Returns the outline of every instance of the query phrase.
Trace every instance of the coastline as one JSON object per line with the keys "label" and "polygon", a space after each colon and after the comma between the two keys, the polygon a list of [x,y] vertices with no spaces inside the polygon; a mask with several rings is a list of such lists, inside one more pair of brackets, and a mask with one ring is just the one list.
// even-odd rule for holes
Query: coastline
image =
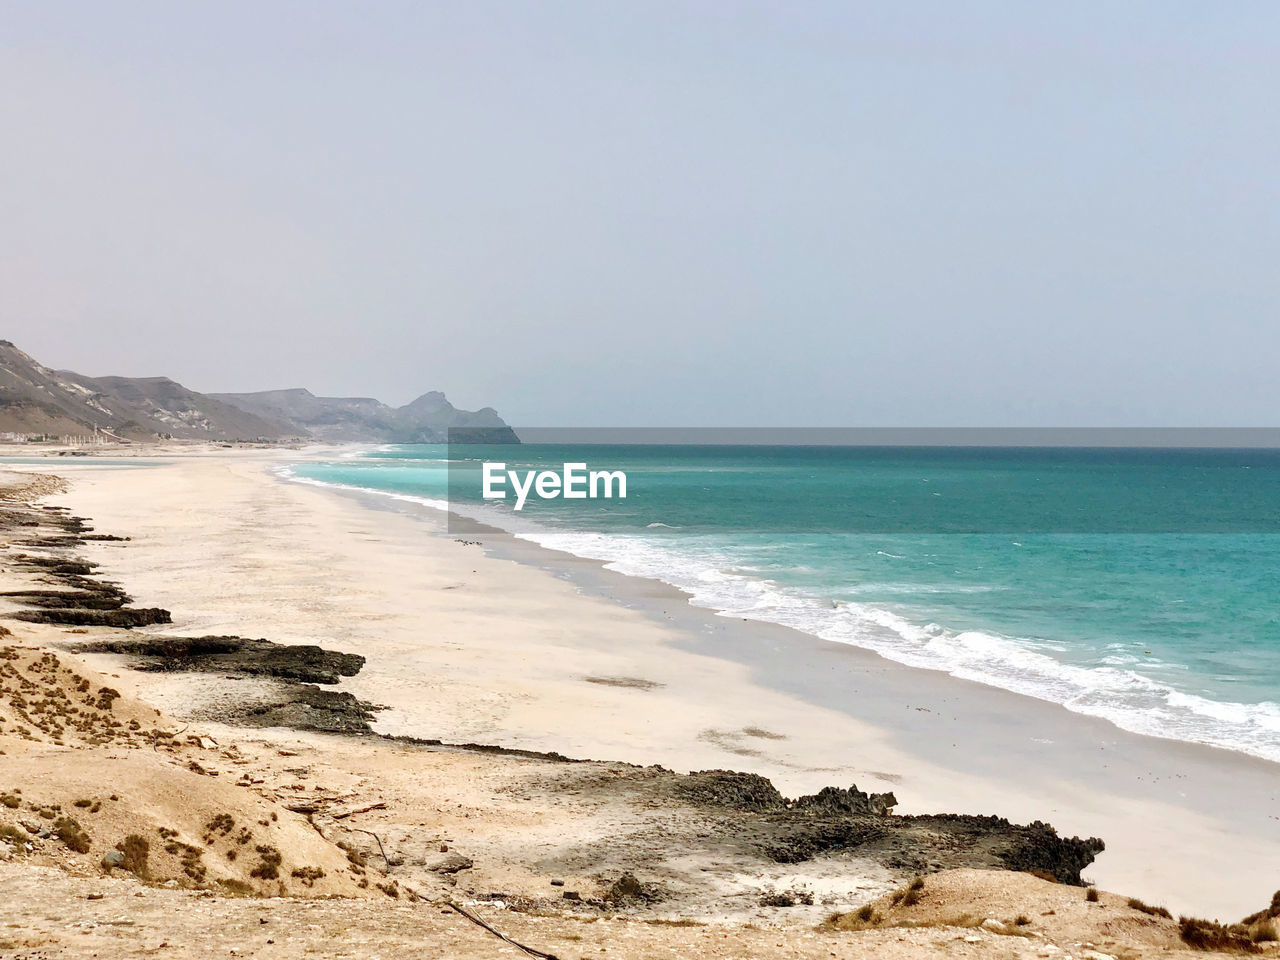
{"label": "coastline", "polygon": [[[174,459],[139,482],[120,482],[120,467],[50,462],[75,484],[60,502],[136,537],[128,551],[93,550],[145,602],[174,608],[173,634],[229,632],[293,642],[315,642],[368,656],[368,667],[342,688],[389,707],[376,724],[379,730],[690,769],[724,767],[763,773],[789,794],[834,783],[897,792],[903,812],[943,809],[1051,821],[1063,834],[1100,835],[1109,847],[1086,876],[1180,910],[1240,916],[1277,884],[1266,866],[1280,861],[1279,766],[1225,751],[1134,735],[1052,704],[912,667],[770,624],[730,620],[693,606],[675,589],[604,570],[601,565],[486,531],[483,549],[453,542],[439,518],[377,498],[280,483],[267,470],[295,453]],[[167,679],[154,690],[170,713],[192,690]]]}
{"label": "coastline", "polygon": [[[809,766],[763,747],[759,739],[729,735],[720,740],[736,769],[754,771],[797,790],[819,789],[816,778],[852,776],[862,789],[896,789],[903,813],[945,809],[965,813],[995,812],[1019,822],[1046,818],[1063,833],[1103,837],[1109,848],[1089,869],[1088,878],[1109,889],[1123,889],[1188,912],[1211,905],[1225,917],[1277,878],[1271,865],[1280,858],[1280,764],[1223,748],[1133,733],[1099,717],[1074,712],[1062,705],[928,669],[896,663],[866,649],[828,641],[783,625],[721,616],[715,610],[690,604],[689,593],[661,581],[607,570],[604,562],[565,553],[454,514],[453,533],[482,539],[487,554],[544,570],[590,596],[621,604],[673,633],[666,641],[686,653],[713,657],[747,669],[746,686],[798,699],[861,731],[857,745],[845,754],[830,730],[810,735]],[[435,510],[371,493],[328,489],[371,507],[427,519]],[[822,767],[823,737],[835,753],[859,759]]]}

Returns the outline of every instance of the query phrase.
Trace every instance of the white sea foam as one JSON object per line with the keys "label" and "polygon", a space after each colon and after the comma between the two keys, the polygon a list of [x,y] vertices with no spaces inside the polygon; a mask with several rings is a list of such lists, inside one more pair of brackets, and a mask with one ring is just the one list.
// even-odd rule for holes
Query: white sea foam
{"label": "white sea foam", "polygon": [[1079,713],[1099,717],[1132,732],[1223,747],[1280,762],[1280,703],[1249,704],[1218,701],[1179,691],[1130,668],[1138,658],[1113,656],[1098,665],[1071,664],[1044,651],[1062,651],[1061,645],[1040,639],[1008,637],[976,630],[954,631],[935,623],[919,625],[878,606],[808,596],[765,579],[741,575],[720,556],[632,537],[542,530],[516,534],[547,547],[598,560],[617,572],[660,580],[689,592],[693,603],[725,616],[779,623],[828,640],[863,647],[904,665],[934,670],[1055,703]]}
{"label": "white sea foam", "polygon": [[[686,541],[678,545],[652,538],[557,530],[491,508],[453,506],[453,510],[504,528],[516,536],[548,548],[603,562],[608,570],[658,580],[690,593],[690,602],[725,616],[781,624],[830,641],[861,647],[908,666],[943,671],[954,676],[1059,704],[1075,712],[1105,719],[1125,730],[1153,736],[1213,745],[1280,762],[1280,702],[1249,704],[1219,701],[1180,691],[1129,668],[1139,662],[1136,657],[1111,654],[1094,665],[1071,664],[1044,651],[1063,651],[1063,646],[1046,640],[1003,636],[976,630],[955,631],[935,623],[918,625],[883,607],[807,595],[746,572],[734,559]],[[322,487],[357,490],[447,511],[448,501],[300,477],[287,467],[277,471],[283,478]],[[1143,665],[1174,669],[1182,665],[1146,660]]]}
{"label": "white sea foam", "polygon": [[329,489],[346,490],[362,493],[373,494],[394,500],[413,503],[443,511],[448,511],[450,506],[447,500],[394,492],[348,484],[318,480],[311,478],[298,476],[291,466],[275,468],[275,473],[279,478],[297,483]]}

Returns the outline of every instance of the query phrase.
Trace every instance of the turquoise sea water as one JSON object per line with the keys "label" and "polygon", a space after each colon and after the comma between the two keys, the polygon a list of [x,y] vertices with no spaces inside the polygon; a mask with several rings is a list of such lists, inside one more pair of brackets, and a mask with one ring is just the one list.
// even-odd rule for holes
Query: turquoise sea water
{"label": "turquoise sea water", "polygon": [[[550,547],[601,560],[622,573],[657,578],[690,592],[695,603],[729,615],[778,622],[835,642],[870,648],[891,659],[1054,701],[1137,732],[1212,744],[1280,761],[1280,451],[523,445],[516,447],[402,446],[326,463],[297,464],[285,471],[294,480],[365,489],[467,513]],[[560,468],[565,461],[627,472],[627,499],[531,500],[518,514],[507,501],[481,501],[479,469],[483,459],[506,461],[510,468]]]}

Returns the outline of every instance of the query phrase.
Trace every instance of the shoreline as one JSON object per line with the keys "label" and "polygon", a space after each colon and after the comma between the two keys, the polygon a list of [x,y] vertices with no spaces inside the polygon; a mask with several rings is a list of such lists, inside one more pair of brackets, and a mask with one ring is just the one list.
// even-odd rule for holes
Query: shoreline
{"label": "shoreline", "polygon": [[[1100,836],[1110,844],[1088,871],[1089,878],[1110,889],[1127,889],[1188,910],[1204,901],[1199,880],[1186,887],[1163,874],[1177,863],[1218,861],[1224,877],[1244,870],[1256,854],[1262,865],[1221,901],[1223,916],[1250,897],[1250,887],[1279,879],[1266,865],[1280,861],[1280,817],[1267,812],[1280,809],[1280,764],[1227,748],[1130,732],[1101,717],[1071,711],[1067,706],[933,670],[902,664],[867,649],[823,639],[785,625],[725,617],[713,609],[690,604],[690,593],[662,581],[606,569],[606,562],[556,550],[453,513],[449,534],[484,537],[483,549],[492,556],[539,568],[591,594],[640,612],[657,625],[678,631],[672,643],[691,653],[713,656],[749,668],[751,682],[870,725],[897,749],[925,760],[932,772],[927,777],[869,772],[876,789],[899,788],[902,813],[944,809],[967,813],[994,812],[1020,822],[1045,817],[1065,835]],[[366,507],[416,517],[435,508],[385,497],[376,492],[328,487],[330,493],[362,502]],[[755,766],[749,739],[732,748],[738,768],[756,771],[784,784],[792,781],[785,771]],[[937,736],[942,704],[953,721],[981,728],[980,740]],[[1240,810],[1252,811],[1225,831],[1211,823],[1213,811],[1225,812],[1228,798]],[[1174,823],[1188,808],[1201,818],[1202,841]],[[1105,808],[1135,803],[1152,805],[1143,815],[1119,817]],[[1155,834],[1145,814],[1166,805],[1168,825]],[[1064,800],[1070,793],[1093,793],[1090,802]],[[1008,781],[995,800],[991,780]],[[1095,749],[1106,758],[1087,762]],[[1230,849],[1218,846],[1234,833]],[[803,789],[819,788],[802,778]]]}
{"label": "shoreline", "polygon": [[[252,502],[255,485],[272,508],[260,512],[305,528],[308,509],[345,526],[347,554],[377,560],[359,541],[374,540],[427,562],[417,577],[402,563],[400,574],[422,581],[405,587],[420,600],[481,587],[502,594],[509,610],[493,614],[514,635],[533,625],[523,643],[499,642],[485,629],[479,651],[451,643],[425,651],[403,641],[378,644],[376,621],[366,636],[324,636],[320,643],[370,656],[369,673],[343,686],[358,696],[393,706],[378,727],[434,723],[420,735],[692,769],[721,765],[765,774],[791,795],[833,783],[897,792],[904,812],[941,809],[998,814],[1020,821],[1047,818],[1065,835],[1101,836],[1110,846],[1087,875],[1110,889],[1124,889],[1181,910],[1239,915],[1277,884],[1265,865],[1280,861],[1280,822],[1265,812],[1278,806],[1280,767],[1227,751],[1136,735],[1057,705],[883,659],[879,655],[770,624],[734,621],[693,605],[676,588],[604,570],[602,564],[487,532],[484,553],[445,540],[451,532],[413,510],[390,508],[385,497],[329,491],[267,497],[262,484],[300,491],[308,488],[270,476],[268,467],[283,457],[226,457],[216,469],[234,473],[239,495]],[[289,643],[290,618],[263,616],[259,603],[185,615],[180,602],[175,634],[238,621],[247,635],[269,634]],[[469,718],[447,709],[415,713],[406,702],[451,681],[397,687],[395,674],[427,664],[465,682],[453,696],[470,702]],[[171,565],[181,535],[152,516],[152,532],[129,552],[136,559]],[[82,506],[83,488],[65,495],[76,507],[107,526],[134,529],[109,517],[151,508],[117,489],[98,509]],[[148,603],[164,583],[145,562],[124,578]],[[495,656],[517,657],[526,665],[486,685],[474,674]],[[486,604],[453,604],[440,611],[453,626],[469,624]],[[63,474],[103,477],[114,468],[57,462]],[[548,654],[576,656],[583,669],[549,669]],[[473,575],[454,585],[456,560],[477,556]],[[278,524],[260,531],[275,549],[291,549]],[[582,682],[584,677],[662,684],[651,689]],[[311,537],[335,555],[343,544],[328,522],[329,539]],[[296,642],[318,633],[313,622],[295,624]],[[613,643],[586,636],[594,629],[621,634]],[[570,641],[555,636],[576,614]],[[403,608],[383,614],[402,628]],[[186,488],[199,488],[188,466]],[[1226,782],[1234,808],[1224,811]]]}

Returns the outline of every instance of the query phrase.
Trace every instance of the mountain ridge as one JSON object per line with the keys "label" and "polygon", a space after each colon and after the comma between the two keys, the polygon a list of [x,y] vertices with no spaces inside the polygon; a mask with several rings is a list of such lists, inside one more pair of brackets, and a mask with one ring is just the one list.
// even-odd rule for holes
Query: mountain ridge
{"label": "mountain ridge", "polygon": [[331,442],[371,440],[405,443],[454,441],[459,442],[509,443],[519,441],[514,432],[490,406],[469,412],[455,408],[441,391],[430,391],[397,408],[370,397],[321,397],[304,387],[248,393],[217,393],[208,396],[258,416],[290,424],[315,438]]}
{"label": "mountain ridge", "polygon": [[138,441],[166,438],[223,441],[312,439],[333,442],[441,442],[448,441],[519,443],[518,437],[492,408],[470,411],[456,409],[440,391],[429,391],[403,407],[393,408],[373,398],[321,398],[304,388],[253,393],[203,394],[167,377],[94,377],[44,366],[7,340],[0,340],[0,433],[27,435],[87,436],[100,433],[109,438]]}

